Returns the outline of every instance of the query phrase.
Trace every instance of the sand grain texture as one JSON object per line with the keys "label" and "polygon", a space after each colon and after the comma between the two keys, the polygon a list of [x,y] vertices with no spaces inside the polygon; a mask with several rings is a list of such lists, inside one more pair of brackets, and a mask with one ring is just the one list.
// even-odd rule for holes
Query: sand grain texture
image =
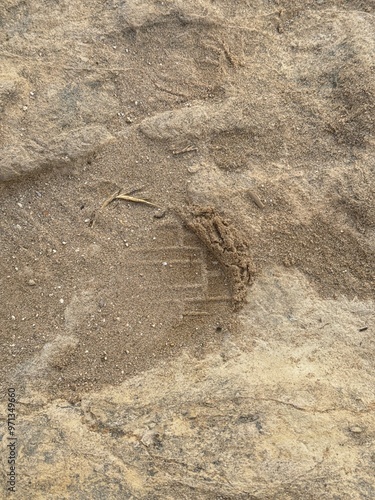
{"label": "sand grain texture", "polygon": [[[0,381],[3,395],[10,386],[17,390],[18,475],[17,488],[19,498],[168,499],[362,499],[375,497],[374,392],[375,159],[374,64],[375,9],[370,1],[185,1],[175,0],[23,2],[4,0],[0,7],[0,311]],[[6,498],[7,449],[6,399],[1,399],[1,495]],[[102,206],[114,192],[127,193],[152,205],[119,199]]]}

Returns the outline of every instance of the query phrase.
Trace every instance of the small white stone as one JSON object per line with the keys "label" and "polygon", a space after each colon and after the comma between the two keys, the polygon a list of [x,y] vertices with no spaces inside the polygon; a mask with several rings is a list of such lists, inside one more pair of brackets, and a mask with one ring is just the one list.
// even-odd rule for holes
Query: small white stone
{"label": "small white stone", "polygon": [[192,165],[188,167],[188,172],[190,173],[194,173],[198,172],[201,168],[201,165],[199,164],[194,164],[196,165]]}

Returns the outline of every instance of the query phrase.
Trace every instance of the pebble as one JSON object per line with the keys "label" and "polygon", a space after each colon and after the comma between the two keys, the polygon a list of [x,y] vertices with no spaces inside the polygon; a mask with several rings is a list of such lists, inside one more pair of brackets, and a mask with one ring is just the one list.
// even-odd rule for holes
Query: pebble
{"label": "pebble", "polygon": [[31,278],[28,282],[28,285],[31,286],[35,286],[36,284],[36,282],[32,279]]}
{"label": "pebble", "polygon": [[192,165],[188,167],[188,172],[191,173],[195,173],[199,171],[201,167],[201,165],[197,164],[193,165]]}
{"label": "pebble", "polygon": [[[159,219],[163,218],[166,214],[166,211],[164,210],[160,211],[160,210],[154,214],[154,218]],[[153,239],[155,239],[154,237]]]}
{"label": "pebble", "polygon": [[352,433],[359,434],[363,432],[363,429],[361,427],[357,426],[353,426],[349,428]]}

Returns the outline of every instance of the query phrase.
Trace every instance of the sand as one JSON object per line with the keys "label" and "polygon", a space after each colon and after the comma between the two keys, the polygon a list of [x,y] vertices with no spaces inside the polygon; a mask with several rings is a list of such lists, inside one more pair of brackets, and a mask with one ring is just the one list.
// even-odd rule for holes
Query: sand
{"label": "sand", "polygon": [[[120,391],[134,380],[148,381],[168,367],[206,365],[211,374],[216,358],[225,360],[238,350],[242,367],[255,363],[251,378],[261,377],[265,367],[255,359],[285,355],[285,365],[304,343],[313,339],[316,352],[335,342],[339,330],[349,344],[359,345],[358,335],[366,336],[363,359],[373,359],[375,247],[375,99],[374,56],[375,11],[371,1],[360,1],[137,1],[28,3],[6,0],[0,8],[2,22],[0,60],[0,231],[1,249],[0,380],[3,388],[16,386],[20,399],[38,398],[51,408],[58,401],[77,408],[100,391]],[[209,493],[194,494],[169,483],[138,487],[128,477],[120,485],[134,484],[125,496],[118,490],[105,498],[212,498],[304,498],[323,498],[314,485],[302,495],[285,492],[299,461],[285,452],[290,462],[276,484],[264,487],[277,468],[270,458],[269,470],[239,477],[232,471],[234,488],[218,482]],[[360,366],[353,347],[353,359],[323,358],[329,368],[320,379],[333,386],[334,373],[351,371],[355,381],[368,377],[370,387],[375,381],[372,367]],[[374,482],[365,477],[371,491],[356,497],[359,485],[332,486],[328,498],[370,498]],[[270,381],[285,383],[280,366],[257,389],[258,399],[287,400],[265,395]],[[58,492],[47,482],[45,498],[84,498],[84,493],[63,495],[68,479]],[[260,464],[269,444],[263,442],[253,460]],[[307,350],[299,362],[303,374],[310,371]],[[290,394],[308,390],[298,376]],[[181,404],[189,385],[185,378],[176,398]],[[138,200],[116,199],[102,204],[117,192]],[[339,478],[346,458],[342,455],[334,468]],[[39,481],[33,490],[22,482],[23,491],[42,491]],[[304,474],[317,463],[309,456]],[[35,415],[26,411],[24,419],[36,423]],[[366,392],[367,410],[375,400]],[[295,332],[294,319],[306,325]],[[248,382],[233,374],[235,385]],[[81,479],[91,492],[92,479]],[[282,442],[274,445],[282,458]],[[191,447],[203,439],[195,434]],[[285,432],[275,424],[276,436]],[[375,430],[372,418],[365,424]]]}

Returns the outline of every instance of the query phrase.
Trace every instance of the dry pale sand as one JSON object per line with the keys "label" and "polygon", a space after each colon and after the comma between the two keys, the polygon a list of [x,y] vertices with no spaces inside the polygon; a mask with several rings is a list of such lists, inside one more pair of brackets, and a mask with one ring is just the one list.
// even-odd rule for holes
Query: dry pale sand
{"label": "dry pale sand", "polygon": [[7,497],[7,387],[17,389],[17,497],[43,499],[316,499],[375,498],[374,250],[375,246],[375,8],[372,1],[223,0],[35,1],[3,0],[0,10],[0,242],[0,337],[3,443],[1,462],[3,497]]}

